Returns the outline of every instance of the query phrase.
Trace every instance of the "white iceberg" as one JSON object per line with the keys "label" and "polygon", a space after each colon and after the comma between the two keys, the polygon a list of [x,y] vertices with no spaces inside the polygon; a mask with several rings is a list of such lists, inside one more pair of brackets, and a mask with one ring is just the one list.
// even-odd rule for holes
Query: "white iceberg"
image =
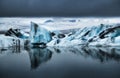
{"label": "white iceberg", "polygon": [[24,46],[24,40],[16,37],[12,37],[8,36],[0,35],[0,48],[5,48],[17,46]]}

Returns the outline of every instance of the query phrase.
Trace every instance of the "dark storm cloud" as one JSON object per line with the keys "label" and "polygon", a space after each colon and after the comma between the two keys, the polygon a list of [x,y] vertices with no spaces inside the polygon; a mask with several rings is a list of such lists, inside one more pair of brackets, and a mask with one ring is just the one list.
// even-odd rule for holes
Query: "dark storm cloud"
{"label": "dark storm cloud", "polygon": [[0,0],[0,16],[120,16],[120,0]]}

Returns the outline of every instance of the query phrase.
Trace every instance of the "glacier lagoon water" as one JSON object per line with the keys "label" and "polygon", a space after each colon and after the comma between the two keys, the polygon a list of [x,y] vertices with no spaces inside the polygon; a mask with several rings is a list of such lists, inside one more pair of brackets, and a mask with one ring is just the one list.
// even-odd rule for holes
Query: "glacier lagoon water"
{"label": "glacier lagoon water", "polygon": [[24,49],[19,47],[7,49],[1,49],[0,52],[0,78],[89,78],[120,78],[120,47],[89,47],[74,46],[70,47],[56,47],[38,48],[24,48]]}

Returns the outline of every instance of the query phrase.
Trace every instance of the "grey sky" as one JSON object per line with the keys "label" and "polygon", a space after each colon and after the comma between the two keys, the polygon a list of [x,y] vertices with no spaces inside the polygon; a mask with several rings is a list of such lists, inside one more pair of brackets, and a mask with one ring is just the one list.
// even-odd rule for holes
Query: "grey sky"
{"label": "grey sky", "polygon": [[0,0],[0,16],[120,16],[120,0]]}

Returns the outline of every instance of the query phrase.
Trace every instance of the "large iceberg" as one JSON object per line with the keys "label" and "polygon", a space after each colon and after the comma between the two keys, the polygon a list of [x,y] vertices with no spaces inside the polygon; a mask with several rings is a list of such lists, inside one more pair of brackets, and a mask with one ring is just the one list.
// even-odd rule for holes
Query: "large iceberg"
{"label": "large iceberg", "polygon": [[107,25],[101,24],[98,26],[86,27],[79,29],[76,33],[69,36],[70,35],[66,35],[66,37],[62,38],[63,39],[57,38],[54,39],[46,45],[50,46],[66,46],[81,45],[87,45],[87,46],[91,45],[95,46],[99,44],[104,46],[105,45],[116,46],[120,46],[120,26],[118,25]]}
{"label": "large iceberg", "polygon": [[46,29],[40,26],[35,23],[31,22],[31,27],[30,36],[30,40],[31,44],[35,45],[39,45],[43,43],[45,44],[51,41],[52,40],[52,36],[50,32],[51,31],[49,31]]}

